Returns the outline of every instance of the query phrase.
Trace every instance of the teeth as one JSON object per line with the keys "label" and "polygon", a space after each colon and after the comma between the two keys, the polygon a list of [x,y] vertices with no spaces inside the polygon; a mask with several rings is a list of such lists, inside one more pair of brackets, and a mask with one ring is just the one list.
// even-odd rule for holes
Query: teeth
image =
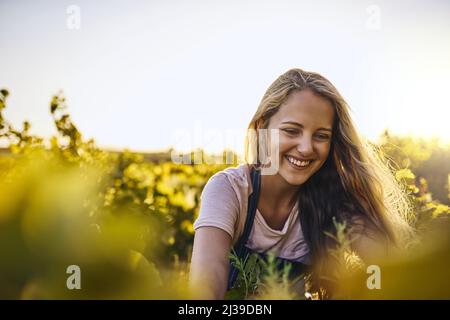
{"label": "teeth", "polygon": [[287,157],[288,161],[297,166],[301,167],[305,167],[310,164],[311,161],[307,160],[309,161],[300,161],[295,159],[291,157]]}

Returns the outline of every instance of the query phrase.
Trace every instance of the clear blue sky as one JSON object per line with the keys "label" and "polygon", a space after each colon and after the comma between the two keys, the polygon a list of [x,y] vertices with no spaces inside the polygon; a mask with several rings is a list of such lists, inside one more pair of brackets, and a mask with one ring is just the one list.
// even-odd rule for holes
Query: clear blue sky
{"label": "clear blue sky", "polygon": [[[390,128],[393,132],[420,135],[435,135],[450,141],[449,117],[450,101],[450,1],[211,1],[84,1],[0,0],[0,87],[8,88],[11,93],[5,115],[17,127],[26,119],[32,123],[32,133],[49,136],[55,132],[47,107],[52,95],[62,88],[67,98],[71,116],[86,138],[94,138],[100,146],[147,151],[175,146],[180,149],[201,146],[213,152],[228,145],[240,152],[243,146],[243,133],[265,90],[274,79],[289,68],[296,67],[321,73],[334,83],[350,104],[357,127],[368,138],[375,139],[384,128]],[[80,9],[80,29],[71,29],[74,13],[66,11],[71,4]]]}

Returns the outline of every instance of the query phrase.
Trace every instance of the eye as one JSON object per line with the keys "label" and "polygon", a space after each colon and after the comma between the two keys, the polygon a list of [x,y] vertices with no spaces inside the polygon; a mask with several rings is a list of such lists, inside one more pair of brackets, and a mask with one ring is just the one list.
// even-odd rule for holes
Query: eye
{"label": "eye", "polygon": [[290,135],[294,135],[298,134],[298,130],[297,129],[289,128],[285,128],[287,129],[282,129],[282,130]]}
{"label": "eye", "polygon": [[317,135],[316,135],[319,139],[326,140],[330,139],[330,136],[325,134],[319,134]]}

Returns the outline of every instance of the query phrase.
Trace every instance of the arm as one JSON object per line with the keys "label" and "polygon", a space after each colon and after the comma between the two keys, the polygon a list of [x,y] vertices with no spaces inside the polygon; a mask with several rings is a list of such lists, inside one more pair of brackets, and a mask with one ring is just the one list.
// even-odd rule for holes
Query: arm
{"label": "arm", "polygon": [[194,299],[224,299],[227,288],[227,284],[229,269],[229,255],[231,248],[231,244],[232,240],[230,235],[225,231],[215,227],[201,227],[195,233],[192,259],[190,269],[190,287]]}
{"label": "arm", "polygon": [[227,287],[227,283],[229,270],[229,254],[231,249],[235,226],[238,220],[239,210],[239,203],[237,195],[225,174],[215,174],[207,183],[202,192],[200,209],[198,218],[194,224],[195,234],[190,273],[190,287],[194,299],[224,299]]}
{"label": "arm", "polygon": [[354,237],[352,244],[352,248],[360,257],[366,265],[374,264],[379,265],[388,258],[388,253],[386,241],[380,236],[378,237],[373,237],[366,234],[362,234]]}
{"label": "arm", "polygon": [[354,225],[353,231],[350,235],[351,247],[360,257],[366,265],[375,264],[379,265],[388,258],[388,243],[385,237],[381,233],[376,231],[374,227],[366,220],[358,219],[353,219]]}

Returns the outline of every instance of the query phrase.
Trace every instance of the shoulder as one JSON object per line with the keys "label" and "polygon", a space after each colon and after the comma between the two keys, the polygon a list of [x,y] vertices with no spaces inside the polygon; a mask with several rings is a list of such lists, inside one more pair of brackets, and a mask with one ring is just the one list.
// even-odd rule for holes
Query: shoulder
{"label": "shoulder", "polygon": [[349,229],[349,233],[358,236],[365,236],[373,238],[380,238],[386,236],[380,231],[379,231],[375,224],[367,217],[360,214],[356,214],[351,216],[347,219]]}
{"label": "shoulder", "polygon": [[218,175],[222,175],[227,177],[228,178],[230,182],[239,183],[245,185],[249,184],[250,178],[250,166],[246,164],[241,164],[241,165],[234,167],[230,167],[223,170],[217,173]]}
{"label": "shoulder", "polygon": [[239,166],[225,169],[216,173],[210,178],[203,189],[201,196],[201,204],[198,217],[194,225],[194,229],[204,226],[214,226],[222,229],[228,232],[234,240],[235,229],[239,234],[242,227],[242,214],[246,209],[246,201],[249,191],[248,176],[249,176],[246,165]]}
{"label": "shoulder", "polygon": [[249,193],[244,191],[251,187],[250,172],[249,165],[243,164],[236,167],[230,167],[216,173],[208,180],[205,186],[202,194],[206,193],[213,190],[226,192],[228,190],[232,190],[238,193]]}

